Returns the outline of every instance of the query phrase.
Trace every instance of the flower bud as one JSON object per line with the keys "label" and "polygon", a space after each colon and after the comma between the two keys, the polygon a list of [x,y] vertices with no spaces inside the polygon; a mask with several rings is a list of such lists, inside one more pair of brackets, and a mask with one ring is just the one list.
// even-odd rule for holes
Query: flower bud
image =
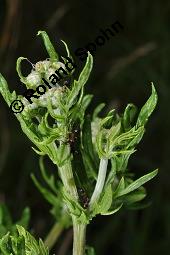
{"label": "flower bud", "polygon": [[26,78],[28,85],[29,88],[33,88],[34,90],[39,84],[40,86],[41,80],[41,75],[37,72],[33,70],[31,72]]}
{"label": "flower bud", "polygon": [[40,61],[36,63],[35,68],[36,71],[42,74],[42,73],[46,73],[50,67],[51,64],[50,61],[46,60],[42,61]]}

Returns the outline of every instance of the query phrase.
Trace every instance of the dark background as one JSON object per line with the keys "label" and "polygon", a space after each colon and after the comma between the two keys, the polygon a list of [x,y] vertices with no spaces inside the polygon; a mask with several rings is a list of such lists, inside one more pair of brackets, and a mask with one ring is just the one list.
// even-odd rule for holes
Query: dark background
{"label": "dark background", "polygon": [[[40,30],[46,30],[58,51],[62,53],[63,49],[60,39],[66,40],[72,52],[92,41],[100,34],[99,28],[107,28],[117,20],[124,25],[124,30],[108,41],[102,47],[98,47],[95,55],[93,71],[87,87],[87,92],[95,95],[91,108],[92,110],[99,102],[106,102],[108,109],[114,107],[120,112],[124,109],[127,103],[132,102],[141,107],[151,93],[150,81],[154,82],[159,95],[159,103],[147,126],[147,131],[135,155],[130,161],[129,168],[139,176],[159,167],[159,174],[153,181],[146,185],[148,193],[148,200],[152,201],[151,207],[138,211],[120,211],[116,215],[104,217],[97,217],[88,228],[87,237],[88,244],[95,247],[97,255],[144,255],[169,254],[170,240],[170,164],[170,137],[169,133],[170,127],[169,107],[170,101],[170,67],[169,63],[170,49],[170,4],[169,0],[161,1],[138,1],[130,0],[108,1],[95,0],[91,1],[65,0],[61,1],[29,0],[0,0],[0,71],[7,80],[11,90],[21,91],[21,84],[15,70],[16,59],[20,56],[28,57],[30,61],[34,63],[47,57],[42,41],[36,34]],[[50,228],[53,222],[49,213],[49,207],[34,186],[30,178],[30,172],[38,173],[39,169],[37,157],[31,148],[31,144],[21,130],[19,124],[2,99],[0,99],[0,200],[5,201],[13,215],[14,220],[20,217],[21,212],[26,205],[30,205],[32,218],[30,224],[30,229],[34,229],[35,235],[44,237]],[[67,230],[63,233],[53,252],[60,255],[68,254],[68,250],[64,253],[61,247],[71,245],[71,231]]]}

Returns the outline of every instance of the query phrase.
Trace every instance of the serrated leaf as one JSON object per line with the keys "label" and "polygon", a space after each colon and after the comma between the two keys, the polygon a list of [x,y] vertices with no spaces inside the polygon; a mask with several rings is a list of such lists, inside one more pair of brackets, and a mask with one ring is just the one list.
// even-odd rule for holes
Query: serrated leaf
{"label": "serrated leaf", "polygon": [[150,180],[156,176],[158,172],[157,168],[156,170],[155,170],[152,172],[143,176],[135,181],[124,189],[119,191],[116,195],[116,198],[127,194],[137,189]]}
{"label": "serrated leaf", "polygon": [[152,93],[150,97],[142,108],[140,112],[137,120],[136,127],[144,126],[147,123],[148,119],[152,113],[156,106],[158,97],[157,94],[157,93],[153,84],[152,82]]}

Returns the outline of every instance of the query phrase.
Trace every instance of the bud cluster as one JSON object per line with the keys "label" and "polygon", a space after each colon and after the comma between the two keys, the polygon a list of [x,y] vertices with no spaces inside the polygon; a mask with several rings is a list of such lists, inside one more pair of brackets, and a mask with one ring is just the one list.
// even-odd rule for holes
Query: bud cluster
{"label": "bud cluster", "polygon": [[[49,89],[54,88],[55,88],[55,89],[51,91],[51,93],[57,90],[56,89],[56,86],[57,87],[65,85],[66,81],[66,77],[67,79],[71,73],[75,68],[76,66],[73,62],[69,57],[66,57],[67,61],[67,62],[63,63],[58,61],[53,62],[46,60],[37,62],[34,69],[32,70],[30,74],[26,77],[25,82],[27,86],[27,90],[25,91],[23,95],[31,104],[33,103],[32,98],[40,99],[40,101],[42,101],[42,99],[48,98],[44,95],[46,92],[46,85]],[[43,80],[44,84],[37,86],[37,85],[41,83]],[[45,79],[49,80],[51,84],[49,84],[49,82]],[[32,106],[34,108],[35,106],[36,105]]]}

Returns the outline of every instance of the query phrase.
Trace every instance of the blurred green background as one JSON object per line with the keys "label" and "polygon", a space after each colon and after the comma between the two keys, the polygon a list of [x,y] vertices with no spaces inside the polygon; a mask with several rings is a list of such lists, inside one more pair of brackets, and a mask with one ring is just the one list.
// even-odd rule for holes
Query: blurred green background
{"label": "blurred green background", "polygon": [[[147,131],[142,142],[138,147],[138,150],[131,160],[129,167],[138,177],[159,166],[159,174],[153,181],[146,185],[148,193],[147,199],[153,203],[143,210],[135,211],[120,211],[116,215],[104,217],[97,217],[88,228],[87,239],[89,245],[94,246],[98,255],[152,255],[169,254],[170,242],[170,137],[170,118],[168,113],[170,101],[170,66],[169,62],[170,50],[170,1],[147,1],[121,0],[117,1],[85,0],[87,1],[69,0],[48,1],[42,0],[0,0],[0,71],[8,81],[10,90],[22,91],[22,85],[15,71],[15,65],[17,57],[22,56],[27,57],[33,63],[47,58],[42,41],[36,35],[38,30],[46,30],[59,52],[63,53],[62,39],[67,42],[72,53],[78,48],[94,41],[95,37],[99,35],[99,28],[107,28],[117,20],[124,25],[124,30],[111,39],[103,47],[98,47],[94,59],[94,66],[91,78],[86,88],[88,93],[94,93],[94,98],[91,110],[100,102],[106,102],[108,111],[112,106],[120,112],[124,109],[127,103],[132,102],[140,107],[149,96],[151,91],[150,82],[154,82],[159,95],[159,103],[147,126]],[[31,210],[31,216],[30,229],[34,230],[35,235],[44,237],[54,222],[49,213],[49,207],[34,186],[30,178],[30,172],[38,173],[39,169],[37,157],[31,148],[31,144],[21,130],[19,124],[1,97],[0,105],[0,201],[7,204],[13,216],[14,220],[19,218],[24,207],[28,205]],[[61,236],[53,251],[59,255],[69,254],[72,238],[72,230],[66,230]],[[29,64],[24,70],[29,73]]]}

